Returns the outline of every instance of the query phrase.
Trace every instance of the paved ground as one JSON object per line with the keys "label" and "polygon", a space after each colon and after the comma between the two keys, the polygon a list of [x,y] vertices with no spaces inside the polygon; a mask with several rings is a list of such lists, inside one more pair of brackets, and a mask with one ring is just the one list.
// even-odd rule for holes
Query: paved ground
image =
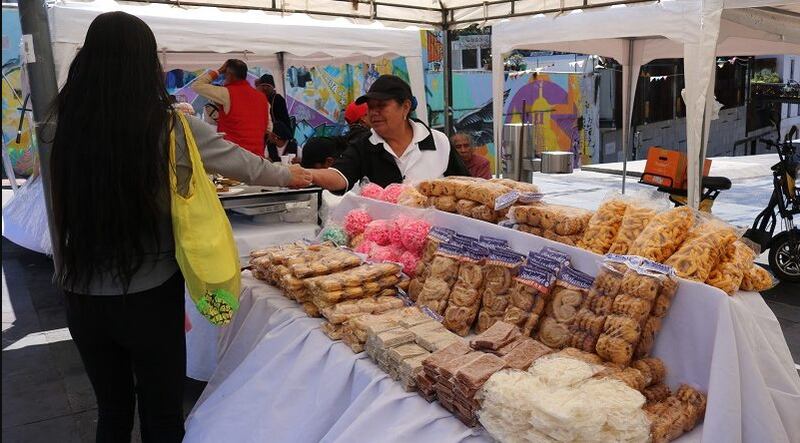
{"label": "paved ground", "polygon": [[[2,320],[3,324],[2,381],[2,440],[10,442],[92,442],[96,423],[96,407],[92,391],[76,349],[67,332],[62,296],[51,286],[52,264],[46,257],[18,247],[3,238],[2,249]],[[621,176],[582,171],[568,176],[536,174],[534,180],[551,196],[567,204],[596,207],[608,192],[621,186]],[[769,178],[737,179],[732,190],[723,194],[714,206],[715,215],[742,226],[748,225],[772,192]],[[800,362],[800,285],[782,284],[763,295],[780,321],[795,362]],[[187,415],[202,390],[204,384],[188,379],[185,406]],[[630,179],[629,190],[653,190]],[[134,441],[140,440],[135,429]]]}

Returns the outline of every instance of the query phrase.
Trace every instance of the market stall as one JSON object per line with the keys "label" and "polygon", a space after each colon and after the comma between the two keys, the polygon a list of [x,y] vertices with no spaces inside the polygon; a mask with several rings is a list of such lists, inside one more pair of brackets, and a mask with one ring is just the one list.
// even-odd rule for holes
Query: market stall
{"label": "market stall", "polygon": [[[437,403],[428,403],[416,394],[405,392],[361,353],[353,354],[348,348],[352,342],[331,342],[324,336],[331,333],[329,326],[305,315],[298,304],[283,297],[278,290],[246,276],[241,310],[222,334],[219,366],[187,422],[187,441],[216,441],[234,436],[241,441],[259,441],[269,437],[281,441],[350,441],[366,435],[381,435],[376,441],[480,441],[489,439],[479,428],[466,428]],[[791,441],[800,431],[792,415],[800,400],[800,384],[777,320],[757,293],[739,292],[730,297],[714,287],[682,279],[651,353],[667,366],[666,385],[685,383],[709,394],[704,422],[678,441]],[[353,209],[365,210],[374,220],[401,217],[425,220],[434,226],[452,229],[465,236],[486,236],[507,241],[519,253],[550,247],[569,255],[573,267],[590,275],[597,274],[603,259],[600,255],[508,228],[431,209],[413,209],[348,194],[331,218],[341,223]],[[367,354],[374,358],[367,341]]]}
{"label": "market stall", "polygon": [[[622,126],[623,154],[626,158],[630,151],[631,117],[639,70],[642,65],[658,58],[685,58],[687,142],[689,169],[698,173],[689,175],[689,189],[699,197],[699,176],[713,113],[715,56],[782,54],[800,53],[800,19],[790,13],[776,13],[784,10],[766,11],[751,9],[723,9],[764,5],[753,3],[698,2],[689,0],[670,0],[655,3],[626,5],[571,12],[553,17],[541,15],[498,23],[493,27],[492,54],[506,54],[515,49],[545,49],[611,57],[622,65]],[[495,145],[501,147],[504,72],[502,57],[493,57],[493,78]]]}

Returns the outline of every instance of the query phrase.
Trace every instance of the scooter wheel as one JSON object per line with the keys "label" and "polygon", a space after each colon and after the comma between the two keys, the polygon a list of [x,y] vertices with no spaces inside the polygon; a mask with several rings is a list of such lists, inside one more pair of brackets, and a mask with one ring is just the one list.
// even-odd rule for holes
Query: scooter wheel
{"label": "scooter wheel", "polygon": [[779,234],[773,238],[770,244],[770,251],[768,256],[770,268],[778,279],[783,282],[791,282],[795,283],[800,282],[800,231],[796,230],[792,232],[786,231]]}

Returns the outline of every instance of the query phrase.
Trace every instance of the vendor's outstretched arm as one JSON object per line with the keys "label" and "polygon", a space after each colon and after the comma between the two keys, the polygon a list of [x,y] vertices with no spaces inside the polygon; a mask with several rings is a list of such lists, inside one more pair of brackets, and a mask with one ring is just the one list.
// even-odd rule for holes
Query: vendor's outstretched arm
{"label": "vendor's outstretched arm", "polygon": [[344,177],[338,170],[331,168],[319,169],[311,170],[313,179],[312,180],[313,184],[314,184],[330,191],[340,191],[346,189],[348,185],[347,181]]}

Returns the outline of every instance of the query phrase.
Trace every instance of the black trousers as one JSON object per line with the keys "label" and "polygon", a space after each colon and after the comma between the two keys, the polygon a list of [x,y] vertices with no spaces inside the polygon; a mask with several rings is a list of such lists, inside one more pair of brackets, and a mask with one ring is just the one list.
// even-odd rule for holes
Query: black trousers
{"label": "black trousers", "polygon": [[130,442],[134,418],[134,407],[138,398],[142,442],[181,442],[184,432],[183,401],[186,354],[184,323],[184,280],[179,271],[161,286],[139,293],[114,296],[84,295],[66,292],[68,328],[78,349],[97,398],[98,411],[97,442]]}

